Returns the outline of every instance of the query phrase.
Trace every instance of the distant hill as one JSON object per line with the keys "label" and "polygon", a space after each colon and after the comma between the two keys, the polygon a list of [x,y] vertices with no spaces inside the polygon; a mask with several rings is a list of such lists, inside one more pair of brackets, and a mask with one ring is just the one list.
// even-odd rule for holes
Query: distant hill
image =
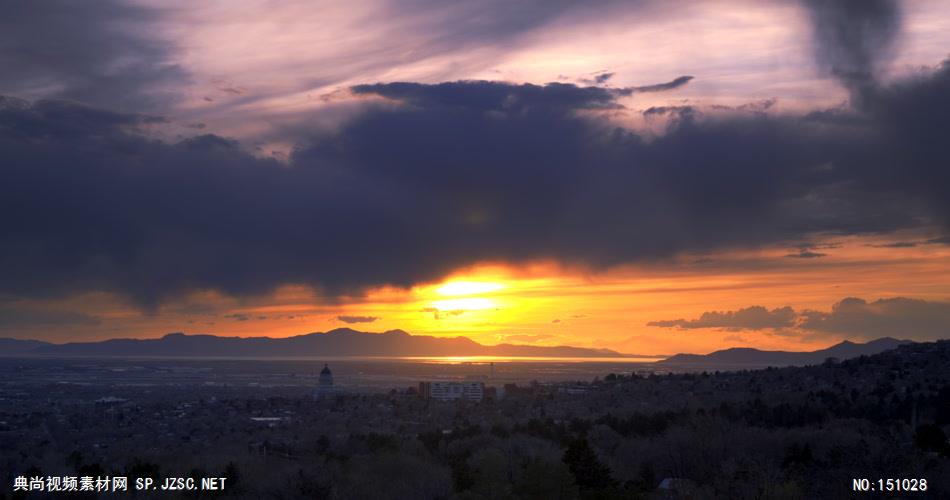
{"label": "distant hill", "polygon": [[444,338],[409,334],[401,330],[393,330],[381,333],[371,333],[342,328],[323,333],[313,333],[285,338],[253,337],[243,338],[173,333],[157,339],[113,339],[99,342],[56,344],[39,343],[30,349],[19,349],[15,354],[70,356],[159,356],[182,357],[281,357],[304,356],[511,356],[534,357],[620,357],[625,355],[606,349],[593,349],[565,346],[548,347],[506,344],[486,346],[465,337]]}
{"label": "distant hill", "polygon": [[836,358],[840,360],[857,357],[863,355],[871,355],[896,348],[900,345],[914,343],[908,340],[901,340],[885,337],[862,344],[848,341],[844,341],[828,348],[810,352],[766,351],[753,348],[733,348],[716,351],[707,355],[687,354],[678,354],[659,362],[659,364],[719,367],[732,367],[799,366],[819,364],[830,358]]}
{"label": "distant hill", "polygon": [[28,353],[42,346],[51,345],[45,342],[34,340],[24,340],[8,338],[0,338],[0,353],[7,355],[18,355]]}

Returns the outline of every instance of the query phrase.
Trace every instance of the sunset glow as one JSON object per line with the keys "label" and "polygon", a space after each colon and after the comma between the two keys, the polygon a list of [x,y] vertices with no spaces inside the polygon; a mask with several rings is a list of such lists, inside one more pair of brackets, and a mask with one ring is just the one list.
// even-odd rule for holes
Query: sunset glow
{"label": "sunset glow", "polygon": [[25,12],[6,32],[21,34],[7,67],[25,68],[0,78],[3,149],[6,211],[23,215],[1,228],[0,336],[62,342],[157,337],[170,332],[283,337],[342,328],[470,338],[478,342],[597,347],[635,354],[706,352],[731,346],[800,350],[880,336],[935,338],[950,316],[950,242],[942,138],[949,29],[950,5],[935,0],[883,4],[856,21],[821,3],[747,1],[606,3],[589,9],[558,3],[407,7],[375,0],[355,5],[320,2],[143,2],[127,9],[88,9],[49,18],[42,32],[62,32],[69,51],[29,45],[47,11]]}
{"label": "sunset glow", "polygon": [[134,495],[138,498],[527,499],[950,498],[950,0],[470,0],[278,0],[15,0],[0,3],[0,473],[0,498]]}
{"label": "sunset glow", "polygon": [[492,292],[503,289],[504,285],[497,283],[483,282],[453,281],[442,286],[437,289],[437,293],[448,296],[463,295],[474,295],[484,293]]}
{"label": "sunset glow", "polygon": [[[909,296],[936,302],[948,300],[950,251],[940,246],[892,248],[883,239],[835,239],[836,247],[823,258],[791,259],[789,248],[719,254],[697,263],[699,258],[591,272],[541,262],[528,266],[488,265],[460,270],[444,281],[408,288],[382,287],[334,304],[322,304],[320,297],[306,287],[287,287],[247,304],[215,293],[197,294],[180,303],[164,306],[160,318],[148,317],[106,296],[86,296],[49,304],[63,311],[82,307],[122,329],[139,329],[153,336],[180,329],[245,336],[287,336],[348,326],[340,318],[365,318],[366,323],[355,323],[356,328],[374,331],[401,329],[417,334],[444,336],[464,335],[483,343],[518,343],[606,347],[633,354],[665,354],[690,349],[711,351],[724,345],[750,345],[789,350],[816,348],[847,337],[822,334],[795,336],[772,330],[714,328],[702,329],[669,329],[646,325],[661,319],[697,318],[707,311],[730,311],[757,304],[770,309],[792,306],[795,310],[829,311],[832,305],[850,296],[872,300]],[[89,327],[78,326],[76,335]]]}

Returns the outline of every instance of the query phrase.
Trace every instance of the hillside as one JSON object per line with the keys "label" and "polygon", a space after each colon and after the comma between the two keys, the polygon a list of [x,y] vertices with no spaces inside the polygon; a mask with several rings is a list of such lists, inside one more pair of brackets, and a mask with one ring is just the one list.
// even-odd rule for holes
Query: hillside
{"label": "hillside", "polygon": [[733,348],[716,351],[707,355],[687,354],[677,354],[658,363],[668,365],[687,366],[732,367],[799,366],[819,364],[830,358],[842,360],[860,356],[877,354],[913,342],[885,337],[862,344],[846,341],[821,350],[804,352],[782,351],[769,351],[752,348]]}

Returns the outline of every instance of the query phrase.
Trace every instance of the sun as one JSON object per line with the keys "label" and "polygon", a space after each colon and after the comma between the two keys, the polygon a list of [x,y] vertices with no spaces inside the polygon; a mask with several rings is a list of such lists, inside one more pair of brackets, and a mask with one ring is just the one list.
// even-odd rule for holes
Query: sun
{"label": "sun", "polygon": [[447,297],[443,299],[431,300],[429,307],[442,312],[451,312],[458,316],[465,312],[482,311],[497,309],[501,306],[498,301],[484,295],[507,288],[503,284],[492,281],[474,281],[458,280],[445,283],[434,290],[436,296]]}
{"label": "sun", "polygon": [[442,286],[435,291],[442,296],[463,296],[474,295],[493,292],[505,288],[503,284],[492,282],[468,281],[453,281]]}

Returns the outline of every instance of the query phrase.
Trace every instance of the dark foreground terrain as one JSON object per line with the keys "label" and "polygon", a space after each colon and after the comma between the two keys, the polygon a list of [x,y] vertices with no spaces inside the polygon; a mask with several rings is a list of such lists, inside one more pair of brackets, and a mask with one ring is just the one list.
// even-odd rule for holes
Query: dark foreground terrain
{"label": "dark foreground terrain", "polygon": [[[854,479],[868,479],[872,489],[892,479],[926,480],[926,491],[890,492],[882,496],[901,498],[950,498],[950,341],[907,345],[875,355],[805,367],[734,372],[657,375],[606,374],[595,381],[509,385],[501,397],[478,403],[444,403],[421,400],[414,391],[342,393],[317,401],[311,394],[312,378],[296,384],[237,383],[201,378],[202,367],[184,365],[145,377],[128,376],[122,371],[141,368],[115,367],[90,375],[77,368],[65,371],[53,361],[32,364],[3,359],[5,379],[0,384],[0,498],[20,498],[12,487],[17,476],[121,476],[134,478],[228,477],[224,492],[194,491],[182,495],[198,497],[285,498],[801,498],[878,498],[881,492],[854,492]],[[103,498],[169,498],[177,493],[133,491],[103,494]],[[53,498],[95,497],[92,492],[48,494]]]}

